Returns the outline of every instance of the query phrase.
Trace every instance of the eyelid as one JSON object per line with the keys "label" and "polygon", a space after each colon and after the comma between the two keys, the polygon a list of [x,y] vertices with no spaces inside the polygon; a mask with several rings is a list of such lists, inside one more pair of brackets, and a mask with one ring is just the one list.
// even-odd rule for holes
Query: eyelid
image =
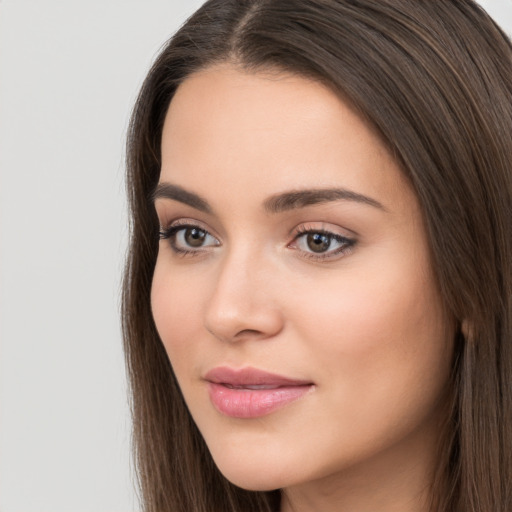
{"label": "eyelid", "polygon": [[290,237],[294,237],[305,232],[324,232],[350,239],[354,239],[359,237],[359,234],[354,230],[328,222],[322,221],[307,221],[296,225],[288,233]]}
{"label": "eyelid", "polygon": [[210,228],[206,226],[203,222],[197,219],[190,217],[176,217],[169,220],[161,221],[160,224],[160,229],[169,229],[176,226],[182,226],[193,225],[205,230],[210,231]]}
{"label": "eyelid", "polygon": [[347,239],[354,239],[358,237],[357,233],[352,230],[334,224],[321,221],[322,222],[304,222],[296,226],[290,231],[289,236],[294,238],[305,233],[318,232],[329,234]]}

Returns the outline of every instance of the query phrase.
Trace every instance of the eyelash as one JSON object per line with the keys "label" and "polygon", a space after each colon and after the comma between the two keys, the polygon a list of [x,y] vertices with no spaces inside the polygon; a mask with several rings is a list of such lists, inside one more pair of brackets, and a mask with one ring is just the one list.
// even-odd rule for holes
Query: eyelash
{"label": "eyelash", "polygon": [[176,244],[175,238],[178,233],[187,229],[196,229],[205,233],[206,236],[210,236],[214,238],[208,231],[199,225],[188,222],[180,222],[178,221],[167,229],[160,228],[159,235],[159,240],[169,240],[169,244],[172,250],[179,256],[185,257],[188,256],[198,256],[205,252],[204,248],[188,250],[179,248]]}
{"label": "eyelash", "polygon": [[[301,253],[302,257],[316,261],[322,261],[334,258],[339,255],[348,254],[356,243],[355,239],[349,238],[332,232],[322,228],[310,228],[302,226],[297,229],[292,242],[287,247],[291,248],[295,244],[302,238],[304,238],[308,235],[322,235],[329,238],[329,245],[334,241],[341,244],[339,248],[322,253],[316,253],[298,249]],[[160,228],[159,235],[159,240],[169,240],[169,244],[174,253],[181,257],[193,257],[203,255],[209,246],[205,248],[190,249],[190,250],[180,248],[176,243],[176,236],[179,232],[188,229],[196,229],[204,233],[205,237],[210,237],[215,238],[210,232],[199,225],[188,222],[178,222],[166,229]],[[220,245],[220,243],[213,245],[216,246]]]}
{"label": "eyelash", "polygon": [[325,229],[309,228],[305,226],[301,226],[297,230],[292,243],[288,247],[297,242],[300,238],[304,238],[308,235],[322,235],[328,237],[331,244],[333,240],[341,244],[339,248],[322,253],[318,253],[302,251],[303,257],[317,261],[321,261],[334,258],[339,255],[348,254],[355,244],[357,240],[346,237]]}

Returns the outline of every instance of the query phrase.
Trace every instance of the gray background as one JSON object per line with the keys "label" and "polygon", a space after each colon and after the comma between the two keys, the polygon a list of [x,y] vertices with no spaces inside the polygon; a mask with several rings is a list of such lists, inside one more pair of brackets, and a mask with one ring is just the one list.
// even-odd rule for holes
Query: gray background
{"label": "gray background", "polygon": [[[0,341],[0,512],[130,512],[138,509],[129,451],[129,421],[118,315],[120,279],[126,240],[126,219],[123,177],[123,144],[129,113],[142,80],[159,47],[202,1],[198,0],[32,0],[4,0],[0,2]],[[489,0],[481,2],[508,32],[512,34],[512,0]]]}

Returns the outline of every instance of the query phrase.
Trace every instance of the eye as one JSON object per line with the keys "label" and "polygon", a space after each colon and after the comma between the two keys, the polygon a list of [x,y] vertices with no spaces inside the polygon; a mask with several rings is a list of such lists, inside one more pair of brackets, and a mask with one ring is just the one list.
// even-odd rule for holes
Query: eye
{"label": "eye", "polygon": [[179,253],[183,255],[187,254],[203,252],[203,249],[220,245],[220,242],[205,229],[200,226],[192,224],[173,224],[167,230],[160,229],[159,238],[163,240],[169,240],[170,245],[174,252]]}
{"label": "eye", "polygon": [[355,240],[327,230],[321,229],[314,229],[300,228],[292,243],[288,247],[301,251],[305,257],[312,259],[323,260],[340,256],[348,252],[355,245]]}

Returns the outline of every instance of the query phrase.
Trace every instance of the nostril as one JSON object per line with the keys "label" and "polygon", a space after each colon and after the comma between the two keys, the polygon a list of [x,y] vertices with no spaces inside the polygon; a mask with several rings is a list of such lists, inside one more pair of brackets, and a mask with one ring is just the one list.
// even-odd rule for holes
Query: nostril
{"label": "nostril", "polygon": [[260,339],[265,337],[265,332],[255,329],[243,329],[230,336],[225,333],[219,333],[212,329],[207,327],[207,331],[215,337],[224,341],[230,341],[234,342],[246,340],[251,339]]}
{"label": "nostril", "polygon": [[235,335],[235,338],[239,338],[247,336],[256,336],[261,335],[263,334],[259,331],[254,329],[245,329],[243,330],[242,330]]}

